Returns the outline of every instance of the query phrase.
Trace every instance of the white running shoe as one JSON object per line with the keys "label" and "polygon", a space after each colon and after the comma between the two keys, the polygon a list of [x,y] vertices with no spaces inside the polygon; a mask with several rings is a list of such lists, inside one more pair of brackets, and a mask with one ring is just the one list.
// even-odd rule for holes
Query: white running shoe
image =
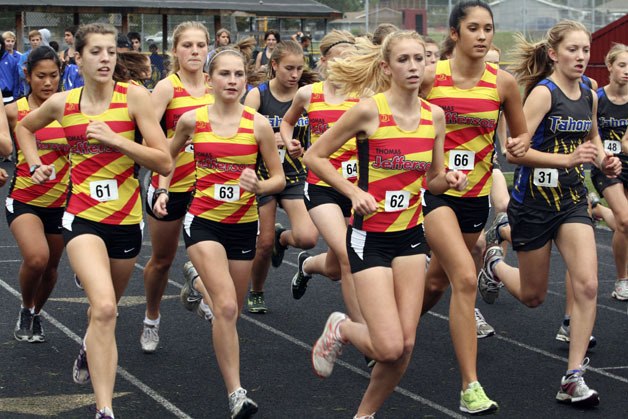
{"label": "white running shoe", "polygon": [[155,325],[150,325],[143,322],[143,330],[140,339],[141,347],[144,353],[154,353],[157,349],[159,342],[159,324]]}
{"label": "white running shoe", "polygon": [[240,419],[249,418],[255,414],[258,409],[258,405],[251,399],[247,396],[247,392],[244,388],[240,388],[235,391],[229,395],[229,405],[231,417],[233,419]]}
{"label": "white running shoe", "polygon": [[333,312],[329,317],[326,323],[322,334],[313,347],[312,352],[312,362],[315,373],[322,378],[326,378],[330,376],[333,370],[334,364],[337,358],[342,352],[343,343],[338,336],[337,332],[339,324],[347,319],[346,315],[340,312]]}
{"label": "white running shoe", "polygon": [[628,299],[628,279],[626,279],[616,280],[614,289],[611,295],[614,298],[621,301],[627,301]]}
{"label": "white running shoe", "polygon": [[480,339],[492,336],[495,334],[494,328],[489,324],[486,321],[479,309],[475,307],[475,314],[476,328],[477,338]]}

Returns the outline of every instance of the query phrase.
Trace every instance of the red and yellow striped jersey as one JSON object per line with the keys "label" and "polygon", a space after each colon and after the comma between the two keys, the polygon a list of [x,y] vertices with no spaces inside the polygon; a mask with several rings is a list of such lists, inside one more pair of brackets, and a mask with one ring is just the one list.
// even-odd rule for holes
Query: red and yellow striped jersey
{"label": "red and yellow striped jersey", "polygon": [[[54,166],[53,174],[49,180],[43,184],[36,184],[32,181],[29,166],[22,151],[16,141],[15,145],[17,154],[16,166],[9,196],[15,200],[23,203],[39,207],[57,208],[65,206],[67,197],[70,172],[70,167],[68,155],[69,147],[63,128],[58,122],[54,121],[46,127],[37,131],[35,135],[38,153],[43,165],[50,165]],[[17,117],[18,124],[31,110],[27,98],[23,97],[16,102],[18,112]]]}
{"label": "red and yellow striped jersey", "polygon": [[80,103],[83,87],[71,90],[67,96],[62,123],[70,147],[71,171],[71,193],[66,211],[79,217],[104,224],[127,225],[140,223],[142,219],[142,207],[135,163],[130,157],[94,139],[86,137],[85,132],[90,121],[103,121],[116,133],[130,141],[135,141],[135,123],[131,118],[128,111],[127,97],[128,83],[117,82],[114,87],[111,103],[106,111],[98,115],[86,115],[81,112]]}
{"label": "red and yellow striped jersey", "polygon": [[427,98],[430,102],[443,108],[446,120],[445,163],[449,169],[464,171],[468,177],[468,187],[461,192],[450,188],[445,194],[461,197],[476,197],[489,195],[492,183],[492,159],[494,152],[494,132],[496,128],[500,106],[500,100],[497,88],[497,65],[486,63],[484,72],[480,80],[472,89],[461,89],[454,86],[451,71],[450,60],[437,61],[434,84]]}
{"label": "red and yellow striped jersey", "polygon": [[[340,104],[334,105],[325,102],[323,87],[323,82],[318,82],[311,85],[312,93],[310,99],[310,104],[306,110],[309,118],[309,123],[311,135],[311,144],[313,145],[325,131],[329,128],[349,109],[359,102],[358,98],[350,97]],[[357,156],[355,138],[352,138],[339,149],[330,156],[329,160],[336,170],[347,179],[353,181],[357,181]],[[306,180],[308,183],[321,186],[330,187],[327,183],[323,181],[312,171],[308,171]]]}
{"label": "red and yellow striped jersey", "polygon": [[389,232],[406,230],[422,223],[421,188],[422,180],[431,163],[435,135],[430,104],[421,99],[420,121],[416,129],[409,131],[402,130],[396,124],[384,93],[372,96],[377,105],[379,114],[379,127],[367,140],[357,142],[359,173],[358,186],[373,196],[378,204],[377,212],[363,216],[353,213],[351,222],[353,227],[369,232]]}
{"label": "red and yellow striped jersey", "polygon": [[244,190],[240,187],[239,180],[243,170],[248,167],[254,171],[258,154],[258,146],[253,131],[255,110],[249,107],[244,108],[237,133],[230,137],[222,137],[213,132],[209,119],[207,106],[196,109],[196,125],[193,137],[195,163],[196,167],[196,184],[193,198],[189,210],[191,214],[208,220],[230,224],[245,223],[258,220],[257,202],[255,194]]}
{"label": "red and yellow striped jersey", "polygon": [[[214,97],[210,92],[210,87],[206,85],[205,95],[198,97],[194,97],[187,91],[178,74],[174,73],[166,78],[171,82],[174,90],[172,99],[169,103],[164,115],[166,134],[167,139],[172,139],[174,135],[175,129],[178,121],[181,116],[188,111],[214,103]],[[188,192],[192,190],[194,185],[194,162],[193,147],[188,146],[180,152],[175,161],[175,167],[169,188],[170,192]],[[153,174],[152,180],[152,184],[156,189],[158,186],[158,174]]]}

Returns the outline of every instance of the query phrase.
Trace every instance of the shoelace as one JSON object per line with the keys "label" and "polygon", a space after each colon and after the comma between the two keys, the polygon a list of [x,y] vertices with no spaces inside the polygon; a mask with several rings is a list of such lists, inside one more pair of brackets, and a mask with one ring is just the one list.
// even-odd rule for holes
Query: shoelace
{"label": "shoelace", "polygon": [[246,398],[247,391],[245,389],[241,388],[232,393],[229,397],[230,406],[230,410],[232,410],[238,403]]}
{"label": "shoelace", "polygon": [[321,355],[328,361],[333,361],[337,356],[337,355],[341,353],[342,347],[342,343],[334,337],[332,333],[325,335],[322,344],[323,350]]}
{"label": "shoelace", "polygon": [[479,310],[475,309],[474,312],[475,312],[475,316],[476,322],[483,325],[488,323],[485,320],[485,319]]}
{"label": "shoelace", "polygon": [[485,402],[489,401],[489,399],[484,392],[482,387],[479,386],[477,387],[472,388],[472,390],[476,397],[476,400],[481,402]]}
{"label": "shoelace", "polygon": [[158,337],[158,335],[157,328],[153,326],[149,326],[144,328],[144,335],[149,337],[151,341],[152,340],[156,340]]}

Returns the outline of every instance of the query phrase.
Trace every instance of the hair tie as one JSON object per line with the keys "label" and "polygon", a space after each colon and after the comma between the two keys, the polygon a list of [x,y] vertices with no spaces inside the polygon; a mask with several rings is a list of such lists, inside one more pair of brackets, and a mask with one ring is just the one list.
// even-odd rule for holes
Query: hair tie
{"label": "hair tie", "polygon": [[356,45],[354,44],[356,43],[345,40],[341,40],[334,43],[333,43],[324,50],[321,50],[322,55],[325,56],[326,56],[329,51],[335,46],[336,46],[340,44],[345,44]]}

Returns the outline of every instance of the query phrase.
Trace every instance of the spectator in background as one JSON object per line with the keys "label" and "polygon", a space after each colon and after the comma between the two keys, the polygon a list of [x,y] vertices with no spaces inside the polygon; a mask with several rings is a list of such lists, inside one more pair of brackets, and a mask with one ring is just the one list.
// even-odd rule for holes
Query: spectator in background
{"label": "spectator in background", "polygon": [[77,26],[71,26],[64,29],[64,41],[68,47],[68,48],[64,50],[62,55],[62,59],[65,65],[72,64],[76,64],[74,56],[75,56],[74,40],[74,36],[78,28]]}
{"label": "spectator in background", "polygon": [[51,32],[47,28],[43,28],[39,30],[39,31],[41,35],[41,45],[48,46],[51,38]]}
{"label": "spectator in background", "polygon": [[310,35],[305,34],[302,32],[298,32],[291,37],[291,38],[300,43],[301,46],[304,52],[305,62],[311,70],[316,68],[317,61],[314,55],[311,50],[311,46],[312,40]]}
{"label": "spectator in background", "polygon": [[18,51],[15,48],[16,40],[16,36],[13,32],[9,31],[7,31],[2,34],[2,38],[4,39],[6,51],[11,55],[19,59],[19,58],[22,54]]}
{"label": "spectator in background", "polygon": [[127,37],[131,44],[132,48],[132,50],[137,52],[141,52],[141,37],[139,33],[137,32],[132,31],[127,34]]}
{"label": "spectator in background", "polygon": [[16,99],[20,96],[26,96],[30,91],[30,87],[26,81],[24,72],[23,68],[27,62],[30,51],[31,51],[42,44],[42,35],[39,30],[31,30],[28,35],[30,46],[30,50],[26,51],[21,55],[18,63],[19,83],[19,88],[18,93],[15,98]]}
{"label": "spectator in background", "polygon": [[4,38],[0,39],[0,89],[2,92],[3,101],[5,105],[14,101],[17,99],[20,91],[18,68],[18,59],[6,50]]}
{"label": "spectator in background", "polygon": [[151,43],[149,46],[150,55],[149,56],[152,67],[158,71],[159,75],[159,79],[165,78],[166,74],[166,68],[164,64],[164,59],[158,52],[158,47],[156,43]]}
{"label": "spectator in background", "polygon": [[132,46],[130,41],[129,40],[126,35],[120,33],[117,35],[116,48],[116,52],[119,53],[124,52],[128,52],[132,50]]}
{"label": "spectator in background", "polygon": [[60,49],[58,42],[53,40],[54,41],[50,41],[49,44],[50,48],[52,48],[58,55],[59,51],[59,47]]}
{"label": "spectator in background", "polygon": [[273,51],[277,44],[281,41],[279,32],[272,29],[265,32],[264,37],[265,44],[265,48],[257,55],[255,63],[255,70],[267,71],[271,55]]}
{"label": "spectator in background", "polygon": [[231,36],[230,31],[225,28],[221,28],[216,32],[215,39],[213,49],[209,51],[205,65],[203,70],[205,73],[209,73],[209,64],[213,56],[218,48],[228,46],[231,42]]}

